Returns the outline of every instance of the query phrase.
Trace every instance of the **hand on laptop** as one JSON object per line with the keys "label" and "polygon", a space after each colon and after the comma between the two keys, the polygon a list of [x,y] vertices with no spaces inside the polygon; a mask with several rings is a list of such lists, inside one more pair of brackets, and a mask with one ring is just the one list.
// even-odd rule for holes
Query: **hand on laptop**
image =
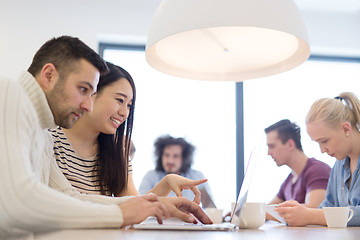
{"label": "hand on laptop", "polygon": [[201,223],[206,224],[212,224],[211,220],[202,209],[199,205],[183,197],[159,197],[159,199],[166,207],[169,212],[171,217],[174,217],[179,219],[185,222],[193,223],[197,223],[197,218]]}
{"label": "hand on laptop", "polygon": [[208,180],[207,179],[197,180],[191,180],[176,174],[168,174],[149,192],[154,193],[159,196],[168,196],[171,190],[179,197],[183,196],[182,195],[182,191],[185,189],[189,189],[193,192],[195,196],[193,201],[198,204],[200,204],[201,196],[201,194],[199,190],[196,186],[200,184],[204,183]]}
{"label": "hand on laptop", "polygon": [[158,197],[154,194],[146,194],[148,195],[137,196],[133,197],[126,201],[118,205],[122,211],[124,221],[122,226],[125,226],[142,222],[149,216],[155,216],[158,222],[162,224],[162,219],[163,217],[167,218],[171,216],[170,213],[163,203],[160,202]]}

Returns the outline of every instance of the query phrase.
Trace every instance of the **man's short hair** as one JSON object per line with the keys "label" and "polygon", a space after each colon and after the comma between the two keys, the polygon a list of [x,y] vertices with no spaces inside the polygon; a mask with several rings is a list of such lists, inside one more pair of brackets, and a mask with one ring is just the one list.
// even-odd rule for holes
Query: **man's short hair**
{"label": "man's short hair", "polygon": [[184,138],[175,138],[171,136],[167,135],[163,136],[161,136],[155,140],[154,145],[155,148],[156,170],[161,171],[165,171],[162,164],[162,157],[165,147],[172,145],[178,145],[182,147],[182,160],[181,173],[185,173],[190,169],[193,162],[193,154],[195,150],[195,147],[191,144],[187,142]]}
{"label": "man's short hair", "polygon": [[277,131],[278,135],[278,137],[282,142],[284,145],[289,139],[293,139],[295,143],[297,148],[302,151],[303,151],[301,143],[301,139],[300,128],[296,123],[294,123],[287,119],[283,119],[264,129],[266,134],[272,131]]}
{"label": "man's short hair", "polygon": [[40,72],[44,65],[48,63],[52,63],[56,68],[59,73],[59,77],[62,79],[66,78],[68,74],[75,70],[80,59],[85,59],[98,69],[101,74],[105,74],[108,70],[107,66],[105,62],[94,50],[89,47],[79,39],[75,37],[67,36],[60,36],[62,37],[54,38],[49,40],[38,50],[34,56],[31,64],[28,70],[34,77]]}

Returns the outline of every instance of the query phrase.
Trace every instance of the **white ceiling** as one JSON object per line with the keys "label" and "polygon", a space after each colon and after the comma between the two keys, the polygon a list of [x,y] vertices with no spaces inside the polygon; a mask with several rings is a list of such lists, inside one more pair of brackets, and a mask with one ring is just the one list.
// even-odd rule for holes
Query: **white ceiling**
{"label": "white ceiling", "polygon": [[299,9],[307,11],[332,12],[337,12],[354,13],[358,11],[360,11],[360,0],[295,0],[296,4],[298,5]]}
{"label": "white ceiling", "polygon": [[[301,10],[305,11],[328,12],[333,12],[352,13],[360,11],[360,0],[294,0],[297,5]],[[148,8],[149,6],[156,7],[160,4],[162,0],[107,0],[110,1],[120,2],[123,4],[130,5],[132,4],[137,6],[142,6]],[[71,2],[73,0],[66,0]]]}

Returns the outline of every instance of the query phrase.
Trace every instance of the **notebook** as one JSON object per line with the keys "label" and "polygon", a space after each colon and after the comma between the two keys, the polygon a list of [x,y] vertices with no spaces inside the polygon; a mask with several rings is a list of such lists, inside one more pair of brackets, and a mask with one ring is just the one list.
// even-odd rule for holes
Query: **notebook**
{"label": "notebook", "polygon": [[[237,200],[234,208],[231,213],[231,223],[209,224],[205,224],[197,223],[199,224],[187,223],[182,221],[178,219],[164,219],[162,224],[158,224],[155,217],[150,217],[141,223],[132,225],[131,228],[135,229],[148,230],[183,230],[192,231],[190,230],[199,231],[231,231],[236,229],[240,224],[241,215],[241,211],[243,206],[246,201],[249,188],[250,184],[258,158],[258,149],[255,148],[251,153],[249,158],[244,177]],[[231,201],[229,201],[230,206]],[[212,203],[214,206],[216,205]]]}

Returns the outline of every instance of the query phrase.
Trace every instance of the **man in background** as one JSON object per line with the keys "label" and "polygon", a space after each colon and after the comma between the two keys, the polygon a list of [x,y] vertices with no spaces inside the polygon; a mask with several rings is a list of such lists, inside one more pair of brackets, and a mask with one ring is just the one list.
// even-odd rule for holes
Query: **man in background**
{"label": "man in background", "polygon": [[[278,166],[287,165],[292,171],[282,184],[279,191],[272,201],[268,204],[277,204],[289,200],[295,200],[311,208],[317,208],[325,198],[326,190],[331,168],[325,163],[315,159],[307,157],[303,151],[301,143],[300,127],[286,118],[272,125],[265,129],[267,137],[268,154],[272,157]],[[267,216],[269,219],[273,219],[271,217]]]}
{"label": "man in background", "polygon": [[[147,172],[142,181],[139,188],[139,193],[143,194],[149,191],[168,174],[177,174],[192,180],[199,180],[205,178],[202,172],[192,169],[191,166],[193,162],[193,154],[195,150],[195,147],[183,138],[175,138],[166,134],[166,136],[162,136],[156,139],[154,143],[155,151],[155,162],[156,166],[154,170]],[[212,200],[211,193],[208,183],[206,182],[197,186],[202,194],[201,201],[203,207],[215,207],[215,206]],[[191,200],[195,199],[192,191],[185,189],[182,193],[183,196]],[[169,196],[175,196],[175,192],[171,192]]]}

